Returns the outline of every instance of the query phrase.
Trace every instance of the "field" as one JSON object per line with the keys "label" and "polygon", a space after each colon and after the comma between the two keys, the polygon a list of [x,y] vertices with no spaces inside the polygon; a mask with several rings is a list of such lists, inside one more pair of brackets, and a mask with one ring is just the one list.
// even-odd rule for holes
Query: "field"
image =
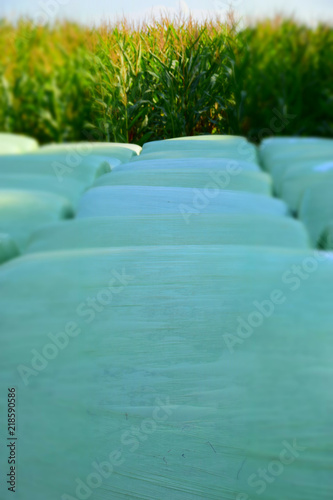
{"label": "field", "polygon": [[51,26],[37,27],[22,19],[15,27],[4,20],[0,21],[0,131],[30,134],[42,143],[81,140],[94,140],[143,143],[149,140],[205,133],[242,134],[254,142],[271,135],[297,135],[330,137],[333,133],[333,94],[331,77],[333,73],[333,30],[331,26],[306,27],[292,20],[277,19],[259,23],[242,31],[230,17],[229,21],[210,20],[200,25],[192,20],[164,20],[139,27],[123,24],[101,26],[94,29],[64,22]]}

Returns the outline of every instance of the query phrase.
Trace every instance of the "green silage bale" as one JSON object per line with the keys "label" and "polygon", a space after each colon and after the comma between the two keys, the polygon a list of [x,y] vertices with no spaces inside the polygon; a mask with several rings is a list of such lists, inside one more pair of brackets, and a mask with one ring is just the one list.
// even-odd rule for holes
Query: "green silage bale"
{"label": "green silage bale", "polygon": [[259,158],[265,169],[271,171],[272,167],[278,162],[283,165],[285,160],[294,160],[300,158],[306,159],[314,155],[319,158],[333,155],[333,140],[331,139],[308,137],[270,137],[262,141],[259,147]]}
{"label": "green silage bale", "polygon": [[38,148],[38,143],[35,139],[22,135],[0,132],[0,155],[15,154],[21,154],[37,150]]}
{"label": "green silage bale", "polygon": [[314,246],[318,245],[320,238],[325,230],[333,220],[333,199],[332,195],[333,187],[333,178],[331,177],[306,189],[302,198],[300,206],[299,215],[300,220],[304,223],[308,230],[311,242]]}
{"label": "green silage bale", "polygon": [[[211,148],[210,145],[212,141],[207,141],[206,148],[203,147],[203,141],[198,141],[197,148],[192,148],[191,145],[195,141],[189,141],[192,143],[181,148],[171,148],[161,149],[154,151],[147,150],[147,153],[143,150],[140,155],[131,159],[131,161],[166,159],[197,158],[207,159],[208,158],[222,158],[258,163],[257,151],[255,146],[249,143],[245,143],[239,147],[233,148]],[[179,144],[182,145],[183,141],[179,141]]]}
{"label": "green silage bale", "polygon": [[[181,187],[226,189],[237,191],[247,191],[262,194],[271,195],[271,179],[268,175],[258,171],[252,171],[242,170],[241,166],[235,167],[228,169],[228,162],[218,165],[219,160],[213,160],[204,164],[181,167],[182,160],[175,165],[172,161],[165,166],[155,163],[151,167],[149,162],[144,162],[131,163],[117,167],[109,174],[104,175],[95,181],[95,186],[116,186],[114,185]],[[247,166],[253,164],[244,164]]]}
{"label": "green silage bale", "polygon": [[[4,325],[0,355],[0,389],[6,396],[8,388],[16,388],[18,433],[17,454],[19,458],[17,500],[44,500],[51,497],[67,500],[89,497],[124,500],[137,497],[163,500],[249,498],[256,500],[325,500],[333,496],[331,471],[333,467],[331,422],[332,418],[332,336],[333,264],[332,255],[316,254],[308,250],[274,249],[240,246],[206,246],[123,248],[40,253],[18,258],[0,266],[0,314]],[[8,470],[8,447],[0,448],[1,470]],[[302,280],[295,270],[300,266],[309,278]],[[5,499],[7,484],[1,480],[0,494]]]}
{"label": "green silage bale", "polygon": [[298,165],[293,168],[284,175],[281,185],[281,197],[285,200],[292,211],[298,212],[302,197],[306,189],[318,183],[322,183],[333,178],[333,162],[316,163],[314,166],[311,161],[311,164],[305,164]]}
{"label": "green silage bale", "polygon": [[44,154],[49,153],[70,152],[78,154],[80,156],[89,154],[93,154],[101,156],[116,158],[123,162],[128,161],[134,156],[140,154],[142,148],[136,144],[122,143],[92,142],[86,142],[75,142],[55,144],[49,144],[41,147],[40,152]]}
{"label": "green silage bale", "polygon": [[63,152],[63,153],[12,155],[2,156],[0,159],[0,175],[40,175],[52,177],[55,182],[61,183],[66,179],[71,179],[81,183],[85,187],[91,186],[97,177],[106,173],[110,172],[111,168],[119,164],[121,160],[114,158],[108,158],[92,155],[81,157],[75,154]]}
{"label": "green silage bale", "polygon": [[77,218],[117,215],[165,215],[169,214],[182,215],[185,222],[189,223],[190,219],[193,215],[202,213],[235,214],[263,214],[278,216],[285,216],[289,213],[285,202],[264,195],[239,191],[234,191],[211,189],[145,186],[101,186],[88,190],[81,199],[77,213]]}
{"label": "green silage bale", "polygon": [[0,174],[0,183],[1,189],[17,189],[27,191],[40,191],[53,193],[62,196],[71,202],[74,208],[76,207],[85,190],[85,186],[82,183],[75,179],[67,178],[66,177],[60,182],[53,176],[30,174],[32,175],[18,174],[14,175],[8,174]]}
{"label": "green silage bale", "polygon": [[64,197],[47,192],[39,191],[12,190],[8,189],[0,190],[0,233],[8,233],[17,245],[20,250],[24,248],[31,234],[42,225],[53,222],[60,219],[71,218],[75,214],[72,205]]}
{"label": "green silage bale", "polygon": [[168,245],[208,245],[221,244],[287,247],[294,248],[309,248],[309,238],[304,226],[300,222],[290,218],[264,215],[240,215],[202,214],[193,216],[187,225],[181,215],[163,215],[158,217],[154,215],[130,216],[113,216],[76,219],[50,224],[38,230],[32,235],[26,252],[31,253],[60,250],[65,250],[91,248],[102,248],[155,245],[161,246]]}

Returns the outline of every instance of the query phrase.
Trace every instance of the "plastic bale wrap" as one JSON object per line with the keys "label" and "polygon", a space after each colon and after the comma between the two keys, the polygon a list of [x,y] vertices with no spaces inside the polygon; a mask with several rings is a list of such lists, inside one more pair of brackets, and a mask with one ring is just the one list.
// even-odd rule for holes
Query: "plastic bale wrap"
{"label": "plastic bale wrap", "polygon": [[178,150],[164,150],[148,152],[143,151],[140,155],[132,158],[131,161],[166,159],[199,158],[213,158],[241,160],[244,161],[258,163],[257,151],[254,145],[244,143],[244,147],[238,149],[236,148],[211,148],[207,146],[207,149],[202,148],[198,149],[191,149],[189,145],[187,149],[185,147]]}
{"label": "plastic bale wrap", "polygon": [[317,245],[322,234],[328,225],[333,222],[333,199],[332,195],[333,189],[333,179],[331,178],[315,185],[305,190],[301,203],[299,213],[299,217],[307,228],[313,245]]}
{"label": "plastic bale wrap", "polygon": [[162,170],[172,171],[176,170],[180,172],[188,173],[217,171],[226,172],[230,174],[241,171],[242,172],[261,172],[259,165],[254,162],[245,161],[232,158],[215,158],[199,157],[187,158],[165,159],[159,159],[151,160],[147,159],[143,156],[140,156],[133,160],[127,163],[120,164],[112,169],[114,171],[138,172],[142,169],[153,169],[157,171]]}
{"label": "plastic bale wrap", "polygon": [[272,166],[270,173],[272,177],[273,181],[274,190],[280,197],[281,195],[284,181],[288,175],[294,172],[300,172],[303,170],[304,173],[309,169],[313,168],[321,164],[325,164],[330,163],[332,157],[326,155],[322,157],[315,155],[312,157],[305,157],[305,156],[294,159],[288,157],[280,159]]}
{"label": "plastic bale wrap", "polygon": [[240,170],[243,172],[262,172],[258,164],[254,162],[241,160],[232,158],[211,158],[196,156],[192,158],[161,158],[157,160],[150,160],[145,158],[145,156],[139,156],[134,160],[117,166],[112,170],[121,170],[126,169],[129,171],[135,171],[144,168],[158,169],[162,170],[171,169],[171,170],[176,169],[180,171],[184,170],[186,172],[201,170],[204,172],[211,170],[224,170],[232,172],[235,170]]}
{"label": "plastic bale wrap", "polygon": [[0,264],[19,255],[19,252],[17,246],[9,234],[4,233],[0,233]]}
{"label": "plastic bale wrap", "polygon": [[79,219],[51,224],[40,229],[33,234],[26,250],[27,253],[70,249],[101,248],[124,246],[157,245],[191,245],[232,244],[255,245],[298,248],[305,248],[309,247],[308,235],[303,225],[299,222],[290,218],[261,215],[226,215],[210,214],[208,215],[197,215],[192,218],[190,224],[185,224],[183,219],[180,215],[158,216],[116,216]]}
{"label": "plastic bale wrap", "polygon": [[39,191],[7,190],[0,190],[0,233],[8,233],[14,240],[20,250],[24,249],[31,234],[39,227],[45,224],[53,222],[60,219],[71,218],[74,214],[72,205],[65,198],[51,193]]}
{"label": "plastic bale wrap", "polygon": [[256,146],[250,143],[245,138],[233,137],[229,141],[228,139],[218,140],[205,139],[197,140],[191,140],[184,138],[181,140],[165,140],[149,142],[144,144],[142,150],[140,157],[146,158],[185,158],[198,157],[217,158],[230,157],[247,161],[258,161],[257,150]]}
{"label": "plastic bale wrap", "polygon": [[[21,257],[5,264],[0,269],[2,348],[0,354],[1,393],[14,386],[17,393],[17,454],[19,458],[17,500],[57,498],[64,500],[88,498],[125,500],[131,498],[167,500],[213,499],[326,500],[333,496],[332,415],[333,406],[332,383],[332,334],[333,266],[332,255],[318,258],[308,251],[226,246],[128,248],[45,253]],[[290,270],[299,265],[313,269],[307,280],[301,280]],[[1,470],[7,470],[7,447],[0,448]],[[237,334],[239,340],[231,348],[225,339]],[[0,489],[2,498],[6,498],[7,484],[1,480]],[[260,476],[264,469],[268,481]],[[310,264],[317,261],[315,272]]]}
{"label": "plastic bale wrap", "polygon": [[0,157],[0,175],[44,175],[53,177],[55,181],[61,183],[66,179],[70,179],[78,181],[85,187],[91,186],[96,178],[106,173],[110,172],[111,168],[120,164],[120,160],[111,158],[106,159],[103,157],[95,155],[90,155],[85,157],[81,156],[65,153],[39,154],[33,154],[5,156]]}
{"label": "plastic bale wrap", "polygon": [[6,174],[0,175],[0,185],[1,189],[17,189],[29,191],[33,190],[47,192],[62,196],[69,200],[74,207],[76,207],[82,195],[86,188],[82,183],[77,180],[65,177],[60,183],[54,176],[38,175],[32,175],[18,174],[14,175]]}
{"label": "plastic bale wrap", "polygon": [[35,139],[21,135],[14,134],[8,133],[0,133],[0,155],[15,154],[25,153],[27,152],[34,151],[38,149],[38,143]]}
{"label": "plastic bale wrap", "polygon": [[318,183],[333,179],[333,161],[329,162],[319,163],[315,165],[299,165],[287,172],[283,178],[281,185],[281,197],[285,200],[292,211],[298,212],[302,197],[306,189]]}
{"label": "plastic bale wrap", "polygon": [[202,213],[235,214],[262,214],[284,216],[289,213],[285,202],[263,195],[244,192],[215,189],[181,188],[142,186],[102,186],[88,190],[82,197],[78,207],[77,217],[89,217],[119,215],[155,215],[179,214],[183,216],[185,222],[189,223],[193,215]]}
{"label": "plastic bale wrap", "polygon": [[212,150],[224,151],[222,150],[230,151],[234,151],[238,152],[244,150],[251,150],[256,149],[254,145],[249,143],[245,138],[232,136],[231,135],[230,139],[224,136],[226,138],[217,140],[207,139],[205,135],[200,140],[190,139],[186,137],[176,139],[160,140],[148,142],[143,145],[141,154],[143,154],[154,152],[170,151],[193,150],[191,151],[200,150]]}
{"label": "plastic bale wrap", "polygon": [[94,186],[114,186],[118,185],[180,187],[203,188],[211,188],[224,189],[238,191],[246,191],[260,194],[271,195],[272,190],[271,185],[271,178],[266,174],[259,172],[235,170],[231,173],[225,168],[187,168],[182,170],[170,167],[165,169],[152,167],[151,168],[142,166],[138,169],[130,165],[128,169],[126,166],[112,170],[111,174],[106,174],[96,180]]}
{"label": "plastic bale wrap", "polygon": [[155,144],[164,142],[168,143],[172,141],[196,141],[194,142],[203,141],[212,141],[218,144],[225,145],[235,145],[242,144],[248,142],[246,138],[242,136],[231,135],[209,134],[201,134],[203,135],[177,137],[169,139],[157,141],[152,141],[145,143],[145,147],[149,148],[151,144],[153,148]]}
{"label": "plastic bale wrap", "polygon": [[134,156],[140,154],[142,148],[136,144],[122,143],[92,142],[74,142],[72,143],[50,144],[41,147],[39,152],[43,153],[70,152],[78,154],[78,155],[93,154],[101,156],[116,158],[123,162],[129,161]]}
{"label": "plastic bale wrap", "polygon": [[264,139],[259,146],[259,157],[261,162],[266,169],[270,170],[275,161],[282,155],[286,158],[293,159],[300,157],[312,156],[314,154],[324,155],[324,156],[333,154],[333,140],[324,138],[278,137],[271,137],[273,138]]}

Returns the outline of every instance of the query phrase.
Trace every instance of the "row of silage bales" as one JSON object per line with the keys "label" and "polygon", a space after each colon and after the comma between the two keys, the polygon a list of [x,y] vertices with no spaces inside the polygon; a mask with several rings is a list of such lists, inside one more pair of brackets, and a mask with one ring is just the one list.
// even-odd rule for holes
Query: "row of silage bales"
{"label": "row of silage bales", "polygon": [[308,244],[308,235],[303,225],[291,218],[264,214],[241,214],[229,215],[217,214],[198,214],[190,224],[184,223],[184,219],[177,214],[165,215],[131,215],[97,216],[86,218],[78,218],[68,221],[62,221],[44,226],[33,234],[25,253],[31,253],[61,250],[77,250],[87,248],[107,248],[137,246],[157,246],[174,245],[176,241],[178,245],[244,245],[265,246],[299,248],[306,248]]}
{"label": "row of silage bales", "polygon": [[[272,219],[272,233],[276,222],[276,235],[282,235],[282,225],[286,231],[283,245],[306,245],[307,236],[302,225],[294,223],[287,218],[282,221],[279,217],[287,215],[287,208],[284,203],[271,197],[270,177],[262,173],[256,161],[257,155],[256,148],[243,138],[234,136],[204,136],[199,139],[185,138],[153,142],[144,144],[141,154],[128,163],[114,168],[110,173],[100,177],[95,183],[94,188],[87,191],[81,200],[77,215],[78,219],[108,217],[112,228],[118,223],[112,216],[129,217],[140,222],[144,232],[148,232],[150,224],[152,229],[147,241],[167,241],[177,244],[192,244],[192,242],[213,242],[222,244],[235,243],[261,244],[265,238],[268,223]],[[161,238],[157,220],[164,216],[162,228],[168,229]],[[266,245],[272,245],[278,242],[278,237],[266,240]],[[108,240],[130,241],[121,235]],[[206,154],[213,150],[215,154],[214,159]],[[296,232],[290,240],[291,227]],[[206,227],[210,227],[211,233],[207,236]],[[172,157],[175,152],[180,154],[177,158]],[[64,233],[69,232],[64,225]]]}
{"label": "row of silage bales", "polygon": [[302,220],[307,227],[312,245],[318,245],[327,227],[333,220],[333,204],[331,195],[333,184],[333,140],[316,138],[271,138],[263,141],[260,150],[261,161],[266,169],[271,173],[276,194],[286,201],[291,210]]}
{"label": "row of silage bales", "polygon": [[[52,496],[66,500],[87,498],[206,499],[263,499],[262,470],[269,474],[264,487],[266,499],[319,500],[330,498],[333,490],[330,471],[332,459],[327,453],[332,399],[328,381],[331,373],[331,300],[332,260],[316,254],[318,270],[294,293],[295,278],[290,270],[314,258],[308,248],[303,225],[286,216],[286,205],[265,195],[221,190],[226,202],[215,202],[215,213],[193,213],[188,225],[180,211],[174,212],[178,203],[194,203],[189,195],[207,194],[209,188],[176,188],[173,195],[169,186],[139,186],[136,191],[127,185],[95,187],[82,196],[77,219],[56,223],[37,231],[31,241],[30,253],[0,267],[0,312],[4,322],[4,349],[0,353],[0,381],[4,388],[16,384],[20,400],[18,411],[20,454],[20,490],[16,494],[18,500],[43,500]],[[134,213],[143,203],[150,213]],[[0,462],[5,468],[6,454],[0,449]],[[116,205],[109,201],[120,187]],[[124,200],[132,206],[129,215]],[[174,207],[165,214],[166,205]]]}
{"label": "row of silage bales", "polygon": [[[144,144],[141,155],[133,157],[131,162],[121,164],[113,168],[110,173],[100,176],[95,182],[93,189],[88,190],[80,200],[76,220],[47,227],[35,234],[28,251],[40,248],[51,248],[54,243],[53,228],[58,237],[57,249],[92,247],[99,245],[110,246],[153,244],[238,244],[261,245],[265,241],[269,246],[307,247],[307,235],[302,225],[282,216],[287,215],[287,209],[284,203],[271,197],[270,177],[261,172],[257,163],[249,160],[245,153],[252,156],[257,150],[243,138],[219,136],[215,138],[205,136],[196,141],[192,138]],[[146,160],[145,152],[157,149],[165,153],[167,157]],[[180,147],[184,157],[176,159],[168,158],[169,153]],[[215,158],[205,158],[206,151],[211,149],[212,144],[218,154]],[[199,157],[189,158],[183,144],[188,148],[194,146],[193,151],[198,153]],[[225,150],[229,152],[229,158],[224,158]],[[90,240],[89,234],[95,235]]]}
{"label": "row of silage bales", "polygon": [[[111,168],[130,158],[141,150],[140,146],[114,144],[110,145],[85,143],[76,143],[64,145],[50,145],[36,149],[27,146],[36,144],[33,139],[17,136],[15,141],[15,136],[8,134],[0,134],[0,232],[8,234],[15,242],[20,251],[24,250],[32,233],[41,226],[58,220],[70,218],[74,216],[79,200],[85,190],[91,186],[97,177],[105,173],[110,172]],[[17,148],[2,147],[7,141],[11,144],[17,144]]]}

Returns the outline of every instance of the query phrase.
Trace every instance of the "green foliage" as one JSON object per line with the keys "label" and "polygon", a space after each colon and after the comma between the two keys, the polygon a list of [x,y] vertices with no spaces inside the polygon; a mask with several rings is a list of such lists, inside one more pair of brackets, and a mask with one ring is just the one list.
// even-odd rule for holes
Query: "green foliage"
{"label": "green foliage", "polygon": [[211,133],[245,135],[255,142],[268,135],[304,135],[333,136],[333,93],[331,76],[333,72],[333,30],[330,26],[307,27],[288,20],[262,23],[240,30],[230,22],[208,21],[200,25],[193,21],[171,21],[164,19],[138,28],[125,25],[105,26],[93,30],[68,23],[61,23],[53,26],[35,27],[27,21],[21,21],[15,27],[3,20],[0,24],[0,130],[33,135],[42,143],[82,140],[94,140],[143,143],[148,140]]}

